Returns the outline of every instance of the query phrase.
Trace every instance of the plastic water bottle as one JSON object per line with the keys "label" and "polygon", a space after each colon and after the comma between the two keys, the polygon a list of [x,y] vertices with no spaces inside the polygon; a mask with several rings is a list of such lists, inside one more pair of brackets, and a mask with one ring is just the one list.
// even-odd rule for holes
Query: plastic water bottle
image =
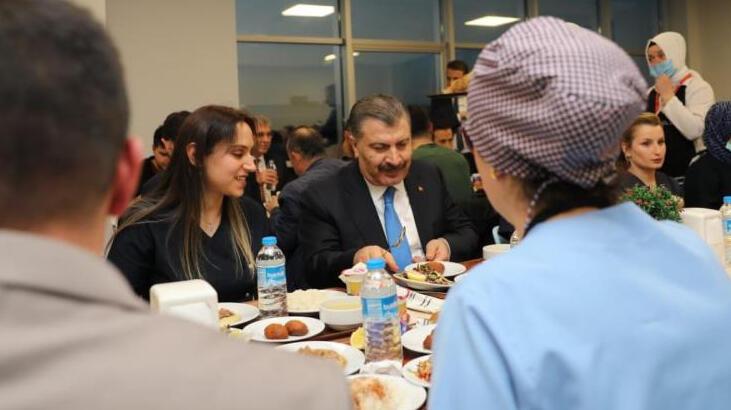
{"label": "plastic water bottle", "polygon": [[725,196],[723,199],[723,205],[720,210],[722,217],[723,228],[724,238],[724,247],[725,261],[726,265],[731,265],[731,196]]}
{"label": "plastic water bottle", "polygon": [[256,257],[256,265],[258,289],[258,306],[262,317],[286,316],[288,312],[287,309],[287,289],[285,269],[285,257],[282,251],[276,246],[277,240],[275,236],[267,236],[262,238],[262,247]]}
{"label": "plastic water bottle", "polygon": [[361,371],[363,373],[376,373],[400,375],[403,358],[401,339],[400,319],[398,311],[397,288],[392,278],[385,270],[385,260],[378,258],[367,261],[368,272],[361,287],[361,295],[365,337],[365,350],[366,362]]}

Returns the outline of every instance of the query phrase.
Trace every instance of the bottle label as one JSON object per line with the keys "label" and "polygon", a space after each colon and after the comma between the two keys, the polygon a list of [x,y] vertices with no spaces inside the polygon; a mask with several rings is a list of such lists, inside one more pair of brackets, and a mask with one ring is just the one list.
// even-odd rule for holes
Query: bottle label
{"label": "bottle label", "polygon": [[378,320],[387,319],[398,317],[398,309],[397,298],[395,294],[389,296],[374,298],[362,298],[362,313],[364,318],[374,319]]}
{"label": "bottle label", "polygon": [[728,219],[724,219],[724,230],[726,235],[731,235],[731,218],[726,218]]}
{"label": "bottle label", "polygon": [[271,266],[263,267],[257,267],[257,275],[258,283],[259,287],[265,287],[278,286],[286,284],[285,264],[280,265]]}

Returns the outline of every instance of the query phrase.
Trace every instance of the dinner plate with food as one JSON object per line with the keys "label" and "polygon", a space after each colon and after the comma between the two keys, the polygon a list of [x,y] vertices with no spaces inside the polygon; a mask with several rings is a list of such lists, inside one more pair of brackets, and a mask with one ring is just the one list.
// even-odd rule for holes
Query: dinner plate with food
{"label": "dinner plate with food", "polygon": [[399,285],[416,290],[434,290],[448,288],[454,284],[453,280],[447,278],[436,270],[430,268],[425,264],[420,264],[418,270],[413,269],[393,274],[394,279]]}
{"label": "dinner plate with food", "polygon": [[253,341],[275,343],[285,343],[303,340],[310,338],[320,333],[325,329],[325,325],[322,321],[310,317],[298,316],[288,316],[284,317],[276,317],[263,319],[247,325],[242,331],[248,334]]}
{"label": "dinner plate with food", "polygon": [[289,314],[304,315],[310,315],[315,316],[319,313],[321,304],[327,300],[347,296],[345,292],[334,290],[309,289],[307,290],[296,290],[293,292],[287,294],[287,305]]}
{"label": "dinner plate with food", "polygon": [[459,263],[447,261],[432,261],[428,262],[423,262],[413,263],[405,267],[404,271],[413,270],[419,273],[425,274],[433,270],[434,270],[441,274],[447,278],[452,278],[463,273],[467,270],[465,266]]}
{"label": "dinner plate with food", "polygon": [[400,377],[389,375],[355,375],[349,377],[350,389],[353,406],[354,410],[374,410],[378,409],[401,410],[415,410],[421,407],[426,401],[426,392],[424,388],[413,384]]}
{"label": "dinner plate with food", "polygon": [[402,374],[404,378],[410,382],[422,387],[429,388],[431,384],[432,364],[432,355],[427,355],[425,356],[421,356],[410,361],[402,368]]}
{"label": "dinner plate with food", "polygon": [[431,354],[432,350],[433,333],[436,326],[435,324],[431,324],[413,328],[402,335],[402,343],[404,347],[411,351],[424,354]]}
{"label": "dinner plate with food", "polygon": [[286,344],[276,348],[279,349],[304,355],[322,358],[326,360],[331,360],[337,363],[342,367],[345,374],[348,375],[355,373],[362,367],[365,362],[365,356],[361,351],[343,343],[324,341],[305,341]]}
{"label": "dinner plate with food", "polygon": [[260,313],[256,307],[251,305],[240,303],[219,303],[218,307],[219,327],[224,328],[234,326],[248,322],[258,317]]}

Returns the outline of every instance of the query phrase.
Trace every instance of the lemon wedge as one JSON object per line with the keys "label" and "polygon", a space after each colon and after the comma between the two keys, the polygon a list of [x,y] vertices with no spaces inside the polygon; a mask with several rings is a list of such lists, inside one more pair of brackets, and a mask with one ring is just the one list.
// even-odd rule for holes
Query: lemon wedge
{"label": "lemon wedge", "polygon": [[350,339],[350,345],[357,349],[363,350],[365,347],[365,335],[363,327],[359,327],[351,334]]}
{"label": "lemon wedge", "polygon": [[426,280],[426,275],[420,273],[414,270],[407,270],[406,273],[408,279],[416,281],[425,282]]}

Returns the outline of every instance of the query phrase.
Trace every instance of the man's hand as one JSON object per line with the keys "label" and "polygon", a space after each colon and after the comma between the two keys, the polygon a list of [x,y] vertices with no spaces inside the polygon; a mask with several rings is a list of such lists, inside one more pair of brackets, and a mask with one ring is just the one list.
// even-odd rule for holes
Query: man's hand
{"label": "man's hand", "polygon": [[657,77],[655,85],[655,89],[660,98],[663,105],[672,99],[675,95],[675,86],[669,76],[663,74]]}
{"label": "man's hand", "polygon": [[389,252],[378,246],[367,246],[358,250],[354,256],[353,261],[354,265],[359,262],[365,262],[369,259],[376,258],[383,258],[385,261],[388,269],[393,272],[398,272],[399,270],[398,265],[393,257]]}
{"label": "man's hand", "polygon": [[259,185],[265,184],[269,184],[275,187],[278,183],[278,179],[277,172],[271,169],[261,170],[256,172],[256,180]]}
{"label": "man's hand", "polygon": [[279,207],[278,199],[278,195],[272,195],[269,200],[267,200],[264,204],[264,206],[269,213],[271,214],[273,210]]}
{"label": "man's hand", "polygon": [[434,239],[428,242],[426,246],[426,260],[431,261],[435,260],[438,261],[448,260],[450,256],[450,249],[448,244],[445,239],[441,238],[437,238],[439,239]]}

